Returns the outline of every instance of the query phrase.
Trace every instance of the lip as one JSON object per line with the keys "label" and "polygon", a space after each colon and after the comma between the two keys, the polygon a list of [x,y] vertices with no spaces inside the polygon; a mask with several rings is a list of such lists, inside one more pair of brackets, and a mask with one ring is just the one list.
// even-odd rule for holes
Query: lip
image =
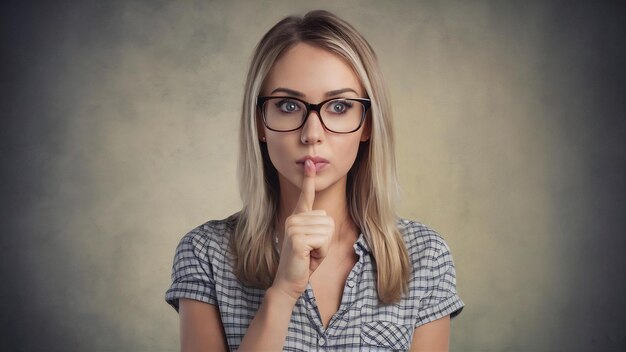
{"label": "lip", "polygon": [[300,164],[304,164],[304,162],[308,159],[315,163],[329,163],[329,161],[328,160],[318,156],[306,156],[302,158],[297,160],[296,163]]}
{"label": "lip", "polygon": [[328,160],[318,156],[306,156],[302,158],[297,160],[296,162],[298,165],[302,165],[304,168],[304,164],[307,159],[312,161],[315,164],[316,172],[320,172],[323,169],[329,164]]}

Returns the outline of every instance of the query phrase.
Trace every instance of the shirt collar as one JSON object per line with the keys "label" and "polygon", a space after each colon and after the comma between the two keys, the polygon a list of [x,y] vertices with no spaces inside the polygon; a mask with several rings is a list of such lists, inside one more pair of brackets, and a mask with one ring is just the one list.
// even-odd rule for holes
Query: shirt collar
{"label": "shirt collar", "polygon": [[364,235],[365,234],[361,233],[360,234],[354,245],[355,250],[358,254],[358,248],[360,248],[364,253],[369,254],[370,252],[370,250]]}

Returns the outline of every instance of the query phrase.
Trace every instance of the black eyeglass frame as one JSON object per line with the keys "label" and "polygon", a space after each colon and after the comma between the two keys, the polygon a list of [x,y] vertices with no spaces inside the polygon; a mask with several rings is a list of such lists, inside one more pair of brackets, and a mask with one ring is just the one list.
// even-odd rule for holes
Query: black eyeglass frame
{"label": "black eyeglass frame", "polygon": [[[257,107],[261,112],[263,123],[269,130],[277,132],[289,132],[297,130],[303,127],[312,111],[317,112],[319,118],[324,128],[332,133],[345,134],[352,133],[360,129],[364,122],[368,111],[371,106],[371,100],[366,98],[333,98],[325,100],[317,104],[311,104],[301,99],[289,96],[258,96],[256,102]],[[323,105],[334,100],[353,101],[361,103],[364,107],[360,123],[359,123],[358,127],[353,130],[345,132],[338,132],[328,128],[325,124],[320,110]],[[264,106],[267,101],[276,98],[281,98],[299,101],[304,104],[306,111],[301,124],[296,128],[288,130],[277,130],[269,127],[266,119]]]}

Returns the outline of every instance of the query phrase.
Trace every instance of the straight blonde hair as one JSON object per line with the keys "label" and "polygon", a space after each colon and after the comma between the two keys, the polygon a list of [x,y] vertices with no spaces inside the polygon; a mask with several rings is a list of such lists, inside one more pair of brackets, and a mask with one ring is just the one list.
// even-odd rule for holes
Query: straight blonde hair
{"label": "straight blonde hair", "polygon": [[371,136],[369,141],[361,143],[355,163],[348,173],[346,193],[350,216],[363,233],[375,259],[378,299],[385,304],[399,301],[407,291],[410,274],[410,262],[405,244],[397,226],[395,204],[398,193],[391,108],[385,84],[375,53],[365,39],[348,23],[327,11],[317,10],[300,17],[290,16],[283,19],[268,31],[255,48],[246,81],[239,136],[240,142],[238,170],[239,185],[243,206],[237,218],[237,223],[231,241],[231,249],[234,255],[235,274],[243,283],[253,287],[268,288],[272,284],[279,262],[279,255],[274,246],[275,222],[278,212],[280,190],[277,171],[272,164],[265,144],[259,142],[257,127],[259,120],[257,112],[256,101],[265,79],[273,65],[283,52],[297,44],[304,42],[322,48],[339,56],[352,66],[372,102],[368,117],[371,128]]}

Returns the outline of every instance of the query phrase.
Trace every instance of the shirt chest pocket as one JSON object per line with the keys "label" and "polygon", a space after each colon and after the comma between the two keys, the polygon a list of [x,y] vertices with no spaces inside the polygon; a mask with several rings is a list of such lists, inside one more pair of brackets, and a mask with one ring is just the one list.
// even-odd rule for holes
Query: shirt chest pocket
{"label": "shirt chest pocket", "polygon": [[361,342],[363,346],[371,347],[374,350],[382,350],[405,351],[409,349],[412,335],[411,326],[401,325],[386,321],[374,321],[372,322],[367,322],[362,326],[361,335]]}

